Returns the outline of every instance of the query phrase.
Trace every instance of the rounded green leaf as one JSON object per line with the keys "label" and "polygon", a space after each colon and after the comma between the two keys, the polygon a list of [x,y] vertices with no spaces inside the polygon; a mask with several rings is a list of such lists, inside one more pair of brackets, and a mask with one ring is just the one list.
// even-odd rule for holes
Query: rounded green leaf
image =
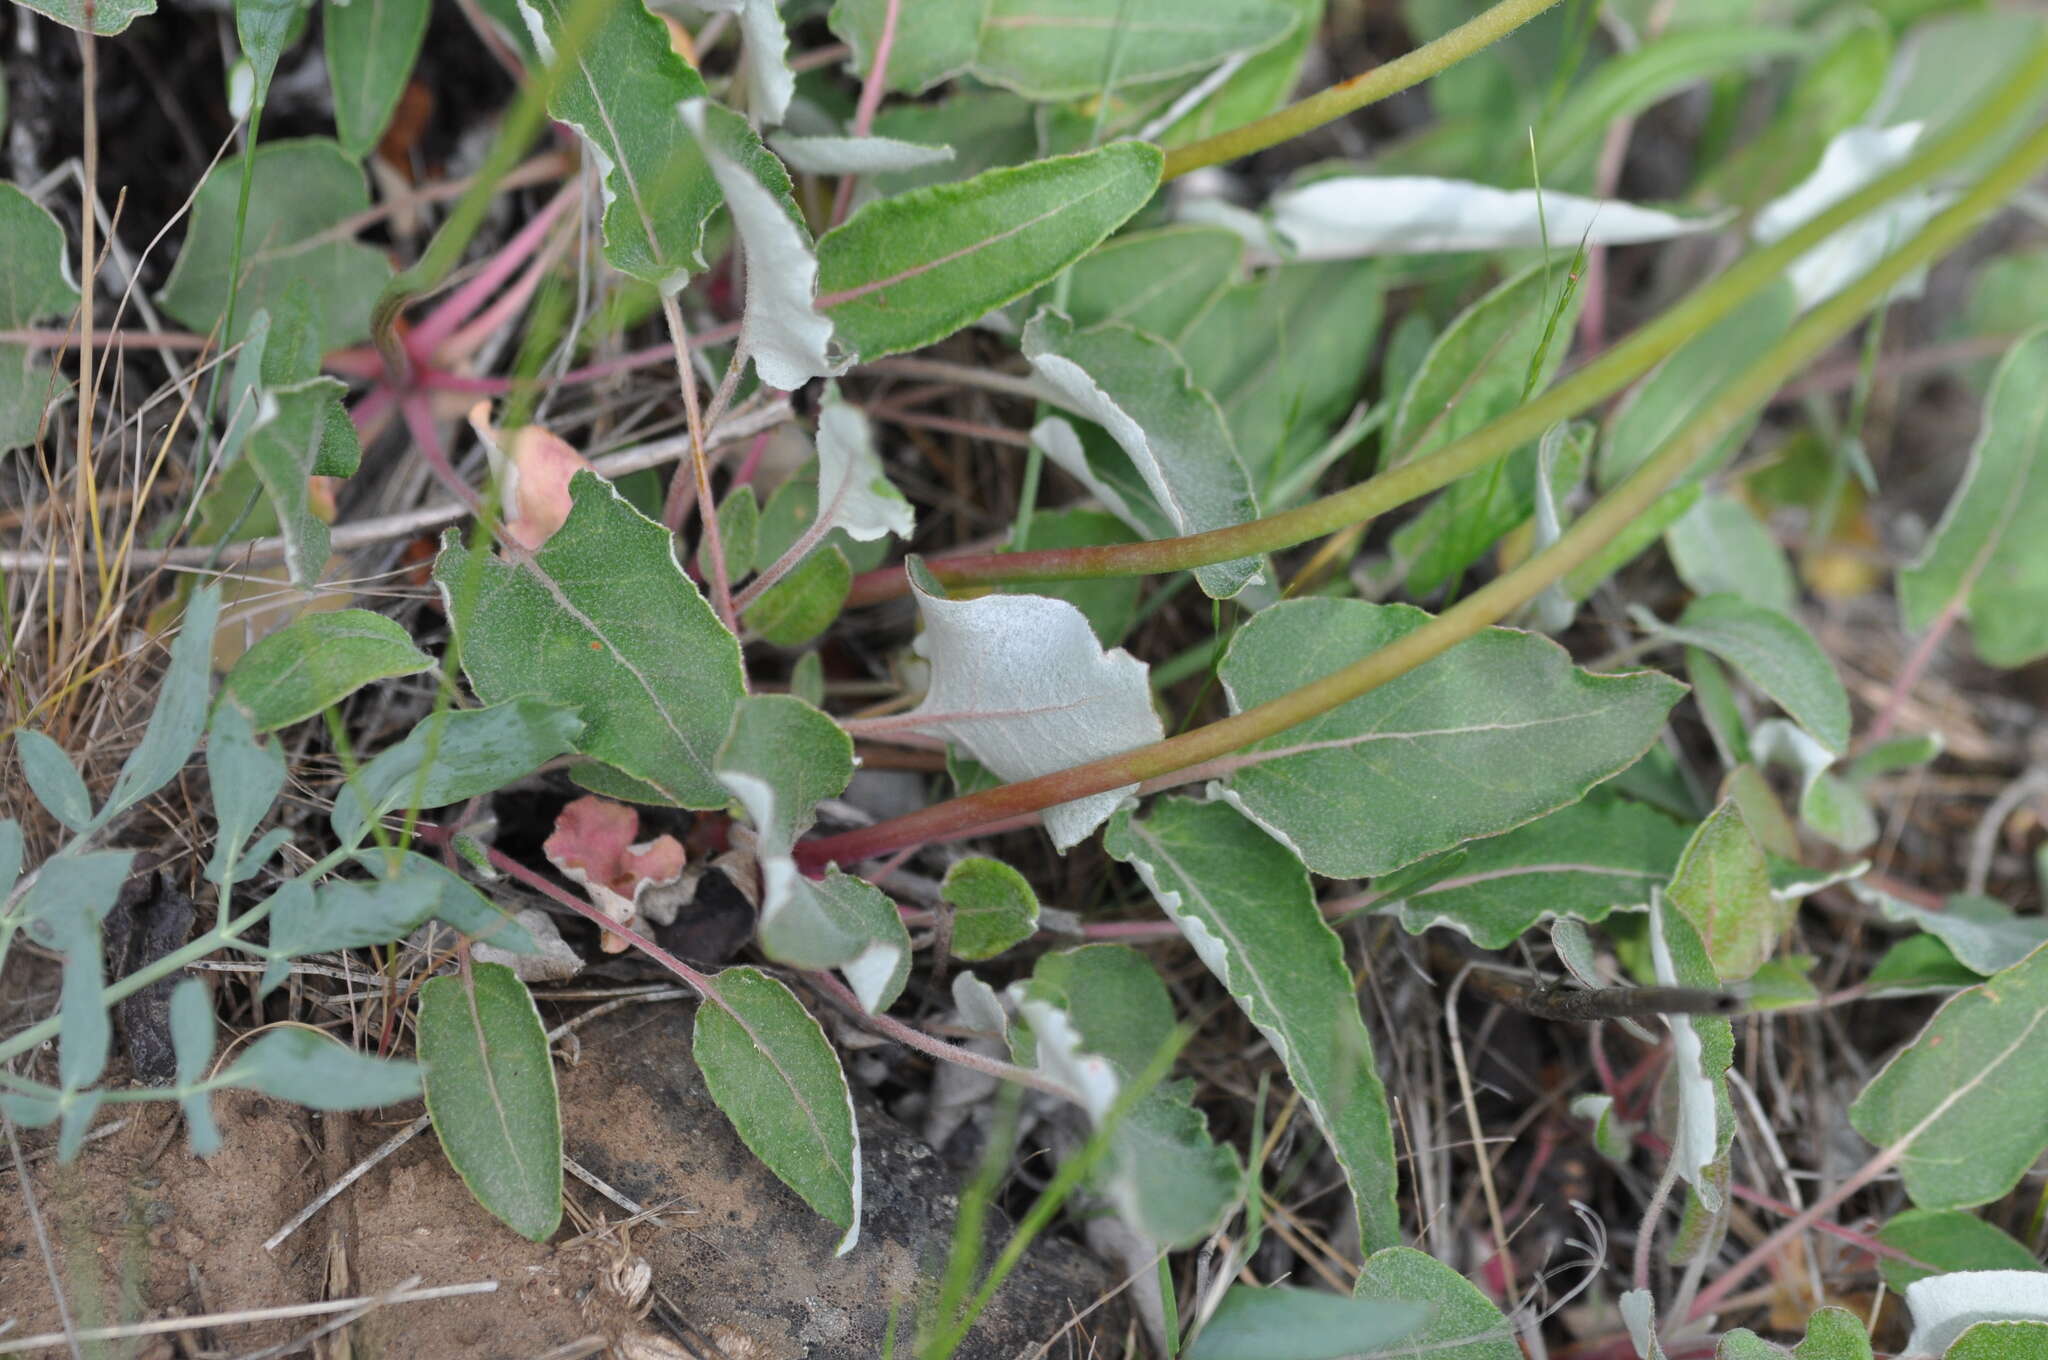
{"label": "rounded green leaf", "polygon": [[226,688],[248,713],[255,733],[271,731],[310,717],[376,680],[420,673],[434,666],[432,657],[415,647],[400,624],[370,611],[353,609],[307,614],[255,644],[237,663],[227,677]]}
{"label": "rounded green leaf", "polygon": [[1035,932],[1039,911],[1038,899],[1023,875],[1007,864],[981,856],[956,861],[949,868],[940,888],[941,898],[953,907],[951,946],[953,955],[973,961],[993,957],[1028,938]]}
{"label": "rounded green leaf", "polygon": [[545,1029],[528,989],[510,968],[495,964],[472,964],[467,974],[432,978],[419,989],[418,1052],[424,1067],[426,1103],[443,1149],[479,1203],[522,1236],[541,1242],[554,1233],[562,1216],[562,1140],[557,1089]]}

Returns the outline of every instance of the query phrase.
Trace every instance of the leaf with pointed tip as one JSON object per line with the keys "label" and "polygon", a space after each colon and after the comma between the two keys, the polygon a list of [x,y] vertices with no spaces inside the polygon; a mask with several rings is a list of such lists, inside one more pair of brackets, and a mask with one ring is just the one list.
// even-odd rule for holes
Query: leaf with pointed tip
{"label": "leaf with pointed tip", "polygon": [[562,1134],[556,1084],[546,1031],[529,990],[509,967],[478,962],[457,975],[431,978],[421,986],[416,1028],[426,1104],[445,1154],[479,1203],[520,1235],[538,1243],[552,1236],[562,1217]]}
{"label": "leaf with pointed tip", "polygon": [[21,905],[29,936],[44,947],[63,953],[63,968],[59,1007],[58,1077],[65,1091],[76,1092],[96,1081],[104,1069],[111,1039],[111,1022],[102,994],[104,984],[101,925],[127,878],[133,857],[129,851],[57,855],[44,863]]}
{"label": "leaf with pointed tip", "polygon": [[318,1111],[379,1108],[418,1096],[421,1088],[420,1066],[412,1061],[374,1059],[354,1051],[315,1029],[291,1026],[271,1030],[255,1040],[221,1078],[223,1084],[256,1090]]}
{"label": "leaf with pointed tip", "polygon": [[1397,1172],[1388,1107],[1341,943],[1316,906],[1308,875],[1294,855],[1223,802],[1200,803],[1178,797],[1158,800],[1142,822],[1123,811],[1113,819],[1103,841],[1110,854],[1132,864],[1208,967],[1270,1042],[1329,1143],[1351,1189],[1361,1238],[1372,1249],[1399,1244],[1401,1226],[1395,1200]]}
{"label": "leaf with pointed tip", "polygon": [[[1163,341],[1120,322],[1078,332],[1064,315],[1046,310],[1027,325],[1022,347],[1038,376],[1069,409],[1098,423],[1111,435],[1149,494],[1149,503],[1127,502],[1128,523],[1153,537],[1181,536],[1242,524],[1259,514],[1250,481],[1220,407],[1196,384],[1178,354]],[[1229,599],[1258,577],[1259,560],[1246,558],[1194,568],[1194,575],[1206,594]],[[1068,444],[1047,445],[1046,452],[1066,464]],[[1067,469],[1085,478],[1084,469]]]}
{"label": "leaf with pointed tip", "polygon": [[919,347],[945,337],[1057,276],[1144,205],[1157,185],[1163,158],[1157,147],[1121,141],[1092,151],[988,171],[962,182],[928,186],[870,203],[819,240],[820,310],[831,318],[843,343],[867,361]]}
{"label": "leaf with pointed tip", "polygon": [[[10,243],[0,262],[0,329],[26,328],[45,318],[66,314],[77,303],[78,291],[71,281],[66,236],[54,217],[14,184],[0,181],[0,238]],[[23,345],[0,345],[0,453],[34,443],[46,406],[69,386],[35,350]]]}
{"label": "leaf with pointed tip", "polygon": [[[914,714],[918,729],[960,744],[1005,780],[1020,780],[1158,742],[1164,733],[1152,701],[1145,666],[1120,649],[1104,652],[1080,611],[1063,601],[1028,595],[994,595],[952,601],[919,565],[910,574],[925,629],[913,647],[932,664],[932,678],[926,697]],[[1050,807],[1041,815],[1056,847],[1063,851],[1091,833],[1133,789],[1133,785]]]}
{"label": "leaf with pointed tip", "polygon": [[2019,963],[1949,999],[1914,1040],[1881,1069],[1850,1107],[1850,1120],[1859,1133],[1879,1147],[1895,1150],[1907,1194],[1922,1208],[1969,1208],[2006,1194],[2048,1145],[2048,1046],[2041,1039],[2048,1022],[2048,947],[2036,949]]}
{"label": "leaf with pointed tip", "polygon": [[1914,1282],[1934,1275],[1960,1271],[2001,1270],[2041,1271],[2046,1269],[2027,1247],[1996,1226],[1965,1211],[1910,1209],[1893,1216],[1876,1235],[1880,1242],[1913,1258],[1918,1264],[1893,1258],[1880,1259],[1878,1266],[1887,1286],[1901,1293]]}
{"label": "leaf with pointed tip", "polygon": [[989,0],[972,64],[975,76],[1041,102],[1105,97],[1132,87],[1196,75],[1234,57],[1242,58],[1277,44],[1293,30],[1297,20],[1289,6],[1276,0],[1210,0],[1193,7],[1180,0],[1122,0],[1114,10],[1105,10],[1098,0]]}
{"label": "leaf with pointed tip", "polygon": [[1404,927],[1413,935],[1437,925],[1459,929],[1483,949],[1501,949],[1549,916],[1597,923],[1616,909],[1647,905],[1652,889],[1668,879],[1687,841],[1685,830],[1665,814],[1636,802],[1595,795],[1501,835],[1470,842],[1456,852],[1463,857],[1454,870],[1416,890],[1402,892],[1380,908],[1397,910]]}
{"label": "leaf with pointed tip", "polygon": [[101,827],[160,788],[176,776],[198,743],[206,725],[211,677],[211,649],[222,596],[218,585],[208,585],[193,591],[187,602],[177,637],[172,641],[169,663],[143,736],[126,761],[92,826]]}
{"label": "leaf with pointed tip", "polygon": [[794,204],[789,176],[744,118],[703,98],[684,101],[678,110],[723,194],[745,254],[745,345],[762,383],[790,391],[817,377],[834,375],[845,368],[848,360],[832,356],[833,324],[816,310],[817,263],[809,234]]}
{"label": "leaf with pointed tip", "polygon": [[1902,618],[1911,631],[1927,630],[1945,612],[1968,618],[1977,653],[1992,666],[2016,667],[2048,653],[2048,574],[2034,527],[2048,520],[2048,420],[2039,397],[2048,387],[2048,326],[2034,330],[2014,345],[2000,364],[1984,404],[1983,424],[1961,482],[1921,557],[1898,575]]}
{"label": "leaf with pointed tip", "polygon": [[1408,1355],[1428,1355],[1434,1360],[1519,1360],[1521,1353],[1513,1325],[1478,1287],[1443,1263],[1422,1252],[1399,1245],[1372,1253],[1353,1287],[1354,1298],[1407,1302],[1428,1308],[1428,1321],[1403,1339],[1402,1348]]}
{"label": "leaf with pointed tip", "polygon": [[422,719],[404,739],[368,762],[339,794],[329,819],[338,837],[348,845],[361,841],[367,821],[401,807],[433,808],[492,792],[574,748],[584,725],[574,712],[537,699],[520,699],[487,708],[439,712]]}
{"label": "leaf with pointed tip", "polygon": [[[551,116],[576,128],[597,159],[604,192],[603,236],[606,259],[617,269],[668,294],[679,290],[690,274],[706,267],[701,255],[705,222],[722,200],[702,152],[678,119],[677,105],[708,93],[700,75],[672,49],[665,26],[638,0],[618,0],[603,7],[603,18],[570,55],[548,106]],[[573,0],[518,0],[519,11],[542,61],[555,66],[572,31]]]}
{"label": "leaf with pointed tip", "polygon": [[1733,799],[1724,802],[1695,830],[1672,876],[1667,899],[1694,927],[1720,981],[1748,979],[1762,964],[1789,920],[1790,908],[1773,894],[1765,856]]}
{"label": "leaf with pointed tip", "polygon": [[215,1026],[212,995],[204,982],[194,977],[184,978],[173,989],[169,1004],[169,1022],[178,1087],[187,1092],[180,1101],[193,1154],[203,1158],[212,1155],[220,1146],[223,1139],[212,1115],[210,1092],[200,1088],[211,1062],[215,1045]]}
{"label": "leaf with pointed tip", "polygon": [[581,471],[571,481],[573,508],[567,521],[539,550],[513,560],[473,554],[452,531],[445,537],[434,575],[460,640],[463,667],[480,696],[492,704],[527,695],[575,707],[584,724],[577,749],[656,791],[659,797],[684,807],[722,808],[728,796],[713,774],[713,761],[744,687],[737,640],[723,627],[678,562],[671,534],[633,508],[608,482]]}
{"label": "leaf with pointed tip", "polygon": [[287,882],[275,894],[269,920],[269,943],[264,951],[271,960],[258,991],[264,995],[287,978],[291,959],[313,954],[384,944],[403,938],[434,914],[440,900],[440,884],[420,876],[407,875],[373,882],[329,881],[315,889],[300,878]]}
{"label": "leaf with pointed tip", "polygon": [[897,174],[948,163],[955,157],[951,147],[899,140],[887,137],[803,136],[780,134],[769,138],[769,147],[796,173],[839,176],[852,175]]}
{"label": "leaf with pointed tip", "polygon": [[1697,596],[1731,594],[1762,607],[1789,614],[1795,602],[1797,587],[1784,550],[1749,506],[1733,495],[1709,491],[1666,531],[1666,545],[1679,576]]}
{"label": "leaf with pointed tip", "polygon": [[828,384],[820,410],[817,442],[819,491],[818,522],[859,542],[872,542],[890,534],[908,540],[915,530],[912,506],[888,478],[874,446],[872,429],[863,410],[841,401],[836,384]]}
{"label": "leaf with pointed tip", "polygon": [[[1122,1221],[1148,1241],[1163,1247],[1194,1245],[1211,1236],[1235,1203],[1242,1189],[1243,1172],[1233,1148],[1212,1142],[1205,1117],[1191,1105],[1192,1082],[1155,1084],[1109,1131],[1110,1148],[1092,1176],[1094,1185],[1111,1201]],[[1119,1088],[1137,1079],[1175,1038],[1173,1003],[1155,969],[1143,956],[1123,945],[1091,945],[1042,957],[1019,995],[1063,1013],[1086,1053],[1099,1055],[1115,1069]],[[1047,1020],[1041,1005],[1025,1004],[1022,1044],[1035,1052],[1037,1028]]]}
{"label": "leaf with pointed tip", "polygon": [[[1541,636],[1494,627],[1345,705],[1243,749],[1225,785],[1227,798],[1299,853],[1314,872],[1335,877],[1378,876],[1471,839],[1500,834],[1564,806],[1635,761],[1655,739],[1682,688],[1657,672],[1599,676],[1574,668],[1563,649]],[[1430,617],[1413,607],[1331,599],[1287,601],[1261,611],[1236,633],[1219,670],[1234,712],[1242,712],[1315,680],[1412,632]]]}
{"label": "leaf with pointed tip", "polygon": [[1373,1298],[1359,1299],[1297,1287],[1232,1284],[1205,1326],[1183,1353],[1185,1360],[1347,1360],[1400,1352],[1398,1344],[1422,1326],[1430,1314],[1421,1306]]}
{"label": "leaf with pointed tip", "polygon": [[57,743],[40,731],[24,728],[15,733],[16,755],[30,790],[49,813],[70,830],[82,831],[91,824],[93,811],[89,792],[69,757]]}
{"label": "leaf with pointed tip", "polygon": [[858,1242],[862,1195],[859,1140],[849,1088],[833,1048],[816,1021],[784,984],[752,967],[727,968],[713,978],[717,994],[698,1006],[691,1050],[711,1095],[749,1148],[780,1179],[823,1216],[846,1231],[835,1254],[844,1255]]}
{"label": "leaf with pointed tip", "polygon": [[216,704],[210,730],[206,758],[216,822],[215,849],[203,876],[217,885],[241,881],[260,867],[260,861],[252,864],[243,854],[250,836],[270,810],[288,777],[284,757],[276,747],[259,743],[244,712],[231,697]]}
{"label": "leaf with pointed tip", "polygon": [[325,0],[323,5],[324,47],[339,143],[358,159],[373,151],[391,119],[421,50],[431,5],[430,0]]}
{"label": "leaf with pointed tip", "polygon": [[186,241],[159,299],[166,312],[195,331],[208,332],[222,320],[231,291],[235,295],[236,334],[222,337],[223,343],[239,342],[255,315],[282,297],[293,283],[302,283],[318,301],[323,324],[318,342],[322,352],[341,348],[368,338],[372,303],[392,274],[384,253],[334,232],[338,224],[370,207],[362,169],[331,140],[301,139],[264,143],[255,152],[237,290],[232,275],[234,228],[239,206],[242,156],[221,161],[207,176],[195,198]]}
{"label": "leaf with pointed tip", "polygon": [[270,732],[314,715],[376,680],[416,674],[433,668],[433,658],[413,645],[404,628],[390,619],[363,609],[308,613],[259,641],[236,662],[224,687],[248,711],[254,732]]}
{"label": "leaf with pointed tip", "polygon": [[2048,920],[2037,915],[2019,916],[2001,902],[1976,894],[1950,895],[1941,911],[1927,910],[1858,880],[1848,885],[1860,901],[1879,910],[1886,920],[1916,925],[1942,942],[1956,961],[1978,975],[1988,976],[2013,966],[2048,941]]}
{"label": "leaf with pointed tip", "polygon": [[969,960],[984,960],[1002,953],[1035,933],[1039,915],[1039,900],[1022,874],[1004,862],[984,857],[970,857],[951,864],[940,887],[940,898],[953,908],[950,947],[954,956]]}
{"label": "leaf with pointed tip", "polygon": [[[1692,1015],[1670,1018],[1674,1059],[1668,1079],[1676,1093],[1672,1154],[1678,1176],[1689,1185],[1696,1200],[1709,1210],[1718,1210],[1724,1199],[1734,1118],[1726,1081],[1734,1050],[1733,1028],[1726,1016]],[[1654,979],[1660,986],[1715,987],[1719,978],[1703,943],[1684,914],[1663,899],[1654,900],[1649,915],[1649,940]],[[1686,857],[1696,863],[1706,850],[1697,836]],[[1693,866],[1682,860],[1674,878],[1689,876]]]}
{"label": "leaf with pointed tip", "polygon": [[1652,633],[1707,650],[1733,665],[1750,683],[1776,703],[1830,751],[1838,755],[1846,750],[1850,733],[1849,699],[1828,657],[1802,626],[1777,610],[1725,593],[1693,600],[1676,624],[1663,624],[1643,610],[1635,613],[1636,620]]}

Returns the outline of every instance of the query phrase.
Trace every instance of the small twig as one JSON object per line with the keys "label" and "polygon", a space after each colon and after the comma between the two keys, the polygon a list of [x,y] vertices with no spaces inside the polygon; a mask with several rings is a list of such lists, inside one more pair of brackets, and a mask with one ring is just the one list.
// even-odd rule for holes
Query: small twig
{"label": "small twig", "polygon": [[0,1130],[4,1132],[14,1164],[20,1193],[52,1287],[52,1297],[62,1329],[59,1333],[52,1334],[46,1345],[64,1344],[75,1358],[80,1356],[79,1341],[64,1294],[62,1282],[33,1188],[27,1174],[26,1165],[12,1119],[0,1110]]}
{"label": "small twig", "polygon": [[346,1172],[262,1244],[266,1251],[274,1251],[295,1232],[357,1180],[424,1130],[430,1124],[430,1116],[424,1114],[394,1135]]}
{"label": "small twig", "polygon": [[1987,807],[1973,833],[1966,885],[1967,893],[1979,895],[1984,893],[2000,833],[2006,821],[2029,798],[2048,791],[2048,766],[2037,765],[2029,768],[1999,793]]}
{"label": "small twig", "polygon": [[565,1153],[562,1160],[564,1169],[577,1179],[632,1215],[639,1217],[647,1215],[649,1211],[604,1181]]}
{"label": "small twig", "polygon": [[[121,1340],[211,1328],[325,1315],[370,1306],[432,1301],[496,1292],[500,1283],[494,1279],[461,1284],[392,1291],[386,1293],[295,1305],[151,1320],[133,1324],[85,1329],[75,1333],[78,1341]],[[65,1343],[64,1333],[48,1333],[16,1338],[0,1338],[0,1354],[15,1354]]]}
{"label": "small twig", "polygon": [[812,972],[805,975],[812,984],[856,1018],[858,1022],[887,1037],[943,1061],[1052,1095],[1066,1102],[1074,1101],[1073,1093],[1032,1071],[946,1043],[885,1014],[866,1011],[851,991],[835,977],[823,972]]}
{"label": "small twig", "polygon": [[662,520],[672,533],[679,531],[691,504],[684,490],[693,484],[685,479],[685,472],[692,474],[696,500],[700,503],[703,542],[711,564],[712,603],[719,618],[729,630],[737,632],[730,585],[709,478],[709,468],[696,376],[689,351],[689,335],[674,296],[664,294],[661,307],[670,333],[691,441],[688,468],[679,467],[672,480]]}

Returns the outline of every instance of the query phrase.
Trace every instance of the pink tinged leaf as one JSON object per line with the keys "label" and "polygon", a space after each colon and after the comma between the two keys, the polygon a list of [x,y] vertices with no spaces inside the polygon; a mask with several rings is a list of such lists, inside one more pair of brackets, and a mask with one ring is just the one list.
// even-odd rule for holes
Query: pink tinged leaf
{"label": "pink tinged leaf", "polygon": [[[683,845],[667,834],[637,844],[639,814],[632,807],[595,796],[586,796],[569,803],[557,817],[554,829],[542,848],[549,861],[568,878],[586,888],[593,903],[609,919],[623,926],[633,926],[639,914],[638,903],[647,889],[675,884],[684,872],[686,857]],[[623,938],[607,931],[601,944],[606,952],[622,952],[628,945]]]}
{"label": "pink tinged leaf", "polygon": [[517,544],[530,550],[542,546],[566,521],[571,510],[570,482],[577,471],[596,471],[581,454],[558,436],[538,425],[526,425],[506,436],[490,422],[490,403],[478,402],[469,412],[469,421],[485,448],[494,471],[504,486],[506,532]]}

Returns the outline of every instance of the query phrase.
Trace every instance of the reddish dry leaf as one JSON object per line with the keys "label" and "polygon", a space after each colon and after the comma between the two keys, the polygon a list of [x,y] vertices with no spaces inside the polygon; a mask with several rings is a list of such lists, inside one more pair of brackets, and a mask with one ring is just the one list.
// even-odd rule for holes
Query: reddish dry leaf
{"label": "reddish dry leaf", "polygon": [[[566,876],[587,888],[592,901],[606,917],[624,926],[635,924],[640,897],[648,888],[676,883],[683,873],[686,858],[683,846],[667,833],[637,844],[639,814],[632,807],[596,796],[584,796],[564,807],[542,849],[551,863]],[[624,939],[607,932],[602,943],[606,952],[621,952],[627,947]]]}
{"label": "reddish dry leaf", "polygon": [[505,439],[490,421],[490,403],[480,401],[469,412],[469,422],[484,443],[493,466],[505,486],[505,530],[522,548],[538,549],[566,520],[571,510],[570,480],[578,470],[595,470],[572,446],[545,428],[535,425],[522,426]]}

